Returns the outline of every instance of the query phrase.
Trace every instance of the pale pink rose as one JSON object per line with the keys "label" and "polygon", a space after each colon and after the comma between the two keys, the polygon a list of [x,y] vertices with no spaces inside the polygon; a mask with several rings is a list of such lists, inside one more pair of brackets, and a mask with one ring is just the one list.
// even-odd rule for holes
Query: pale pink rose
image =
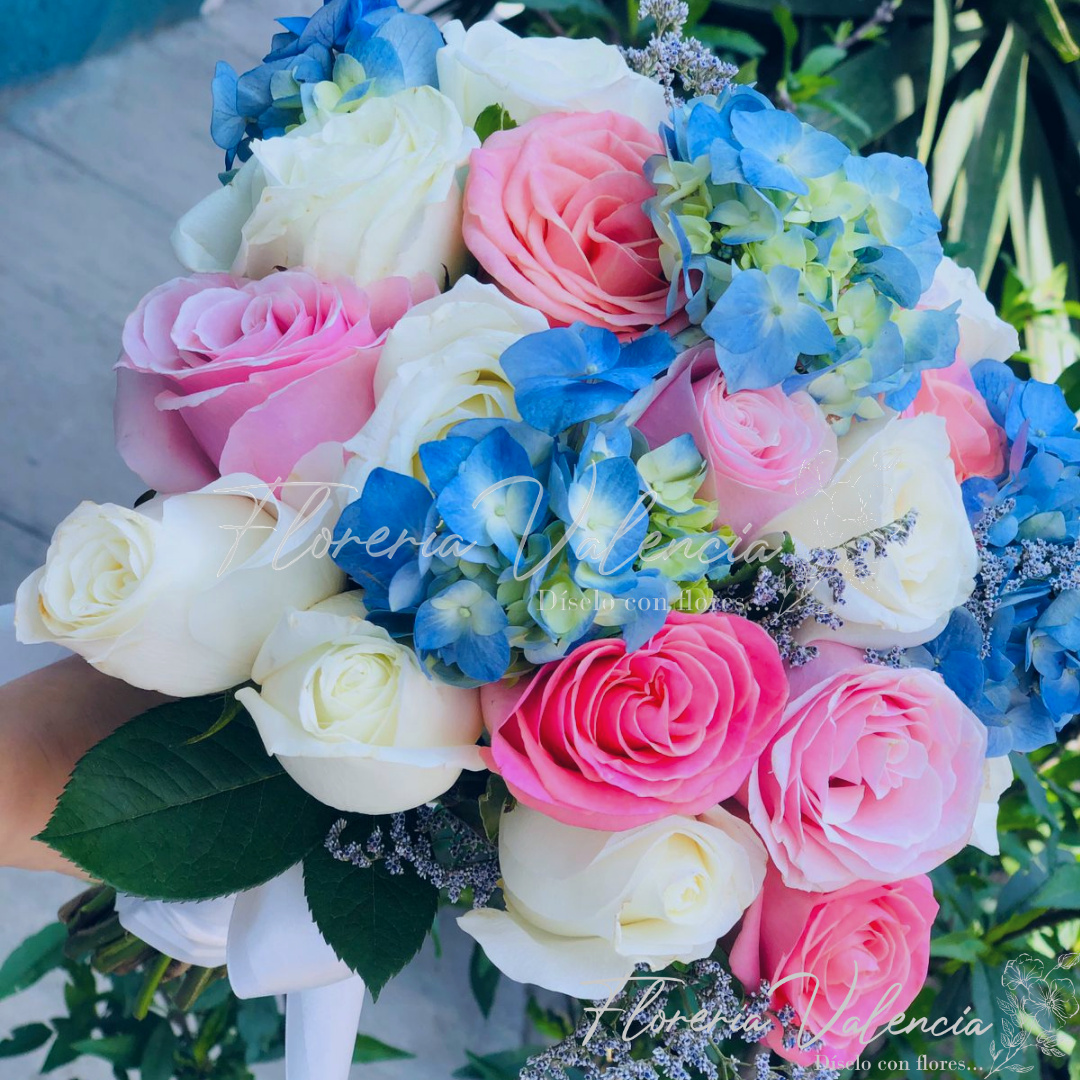
{"label": "pale pink rose", "polygon": [[744,797],[751,821],[789,887],[821,892],[842,888],[856,881],[892,882],[930,871],[964,848],[972,833],[983,785],[987,734],[983,724],[932,671],[918,668],[893,669],[867,663],[860,649],[830,643],[821,645],[819,658],[790,672],[790,697],[781,728],[754,767]]}
{"label": "pale pink rose", "polygon": [[464,233],[466,245],[497,284],[517,300],[544,313],[555,326],[581,321],[630,337],[666,322],[669,285],[662,272],[659,254],[660,242],[642,204],[656,193],[642,172],[646,159],[662,151],[660,138],[629,116],[606,112],[540,115],[517,128],[491,135],[471,156],[465,195]]}
{"label": "pale pink rose", "polygon": [[482,706],[492,745],[481,751],[489,768],[501,775],[516,799],[568,825],[612,831],[624,830],[671,815],[696,816],[736,792],[777,727],[787,696],[787,684],[776,645],[761,628],[743,618],[715,613],[691,614],[672,612],[659,632],[637,651],[628,654],[622,639],[598,639],[576,649],[564,659],[544,666],[530,679],[512,686],[502,682],[482,688]]}
{"label": "pale pink rose", "polygon": [[779,386],[761,390],[728,391],[710,341],[685,352],[659,384],[659,389],[636,424],[653,448],[689,431],[710,468],[700,496],[719,502],[717,523],[729,526],[742,536],[751,537],[781,512],[820,490],[832,477],[837,463],[837,440],[821,409],[805,391],[787,395]]}
{"label": "pale pink rose", "polygon": [[775,985],[790,977],[771,994],[770,1007],[774,1015],[789,1006],[794,1012],[800,1046],[807,1046],[816,1034],[824,1045],[812,1050],[784,1046],[781,1032],[775,1027],[764,1041],[784,1059],[808,1066],[818,1057],[840,1069],[858,1058],[872,1036],[910,1006],[927,979],[931,929],[938,910],[929,878],[923,875],[892,883],[858,882],[832,893],[809,893],[785,887],[775,868],[770,867],[763,890],[744,917],[741,931],[730,953],[731,970],[749,992],[755,993],[763,979]]}
{"label": "pale pink rose", "polygon": [[961,483],[971,477],[997,478],[1004,471],[1006,434],[993,420],[984,400],[976,388],[968,367],[961,359],[946,368],[923,370],[920,390],[912,404],[902,415],[907,416],[931,413],[944,419],[957,480]]}
{"label": "pale pink rose", "polygon": [[286,478],[299,459],[322,442],[348,440],[374,411],[373,376],[386,333],[411,306],[434,295],[437,290],[431,278],[390,278],[362,290],[348,279],[326,284],[304,269],[276,273],[256,282],[223,274],[200,274],[173,280],[149,292],[126,322],[118,378],[115,418],[118,449],[126,462],[148,485],[161,492],[192,491],[227,473],[249,473],[269,482]]}

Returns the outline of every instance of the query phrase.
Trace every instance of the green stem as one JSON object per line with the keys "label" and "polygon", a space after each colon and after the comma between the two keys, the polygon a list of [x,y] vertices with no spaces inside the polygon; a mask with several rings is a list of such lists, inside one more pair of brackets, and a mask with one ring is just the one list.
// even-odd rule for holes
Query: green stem
{"label": "green stem", "polygon": [[162,954],[148,970],[145,977],[133,1010],[133,1014],[136,1019],[141,1021],[147,1016],[155,994],[168,968],[172,962],[172,958]]}

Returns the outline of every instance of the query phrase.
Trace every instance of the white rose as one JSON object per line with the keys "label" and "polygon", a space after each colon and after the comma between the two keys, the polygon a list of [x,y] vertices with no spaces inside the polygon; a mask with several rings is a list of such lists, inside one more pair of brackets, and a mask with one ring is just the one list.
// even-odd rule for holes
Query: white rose
{"label": "white rose", "polygon": [[539,313],[505,297],[498,289],[466,276],[449,291],[411,309],[388,334],[375,374],[376,409],[362,429],[344,448],[353,455],[344,478],[359,491],[372,470],[379,466],[424,479],[417,452],[423,443],[443,438],[454,424],[472,418],[518,418],[513,389],[498,362],[505,349],[525,335],[548,329],[546,321]]}
{"label": "white rose", "polygon": [[631,71],[619,50],[594,38],[540,37],[520,38],[501,24],[489,20],[476,23],[466,31],[456,19],[443,28],[446,45],[436,55],[440,89],[454,102],[466,124],[473,125],[485,107],[501,104],[518,124],[551,112],[595,112],[612,111],[631,116],[654,133],[671,112],[660,84]]}
{"label": "white rose", "polygon": [[718,939],[733,927],[761,890],[766,866],[765,850],[750,826],[717,807],[698,819],[676,816],[617,833],[568,826],[519,804],[501,818],[499,852],[506,911],[485,908],[462,915],[458,924],[481,945],[490,960],[510,978],[581,998],[606,998],[630,977],[636,964],[646,961],[654,971],[676,960],[689,962],[710,955]]}
{"label": "white rose", "polygon": [[965,602],[973,591],[978,555],[950,457],[945,421],[926,413],[906,420],[891,416],[858,424],[839,443],[840,463],[829,486],[783,513],[767,525],[764,532],[790,532],[800,555],[816,547],[831,548],[898,520],[913,508],[919,517],[907,542],[891,544],[882,560],[868,556],[870,575],[860,580],[851,561],[844,557],[839,565],[846,582],[842,605],[834,600],[831,590],[822,585],[817,597],[845,623],[836,632],[813,626],[813,634],[868,648],[919,645],[934,638],[944,627],[952,610]]}
{"label": "white rose", "polygon": [[[249,679],[257,652],[284,610],[320,601],[342,589],[345,577],[330,560],[305,553],[324,524],[321,513],[299,513],[266,495],[266,485],[252,476],[234,475],[213,482],[201,491],[154,498],[134,510],[112,504],[81,503],[56,529],[43,566],[22,583],[16,597],[16,634],[23,643],[53,641],[83,656],[93,666],[132,685],[182,697],[218,692]],[[253,495],[224,493],[244,487]]]}
{"label": "white rose", "polygon": [[259,279],[279,267],[307,266],[326,281],[346,275],[362,286],[392,275],[432,274],[438,280],[460,273],[466,256],[461,230],[461,191],[456,174],[478,143],[475,133],[464,126],[451,102],[432,87],[417,87],[368,101],[355,111],[305,123],[284,136],[254,143],[253,155],[230,184],[203,200],[179,221],[172,239],[179,260],[193,271],[224,271]]}
{"label": "white rose", "polygon": [[253,717],[265,745],[300,786],[319,801],[346,812],[387,814],[414,808],[446,792],[464,769],[478,771],[484,768],[476,742],[482,727],[478,690],[453,687],[428,677],[413,650],[393,640],[385,630],[366,621],[358,592],[334,597],[310,610],[289,612],[272,632],[258,656],[252,676],[262,689],[243,688],[236,696]]}
{"label": "white rose", "polygon": [[1020,350],[1019,336],[1015,328],[1001,319],[993,306],[979,286],[972,269],[962,267],[946,256],[938,266],[932,283],[916,305],[921,309],[941,310],[960,300],[959,317],[960,340],[957,355],[969,368],[984,359],[993,359],[1005,362]]}
{"label": "white rose", "polygon": [[984,764],[984,785],[982,790],[971,837],[969,843],[990,855],[1000,855],[1000,845],[997,829],[1000,798],[1012,784],[1014,778],[1012,766],[1007,755],[987,759]]}

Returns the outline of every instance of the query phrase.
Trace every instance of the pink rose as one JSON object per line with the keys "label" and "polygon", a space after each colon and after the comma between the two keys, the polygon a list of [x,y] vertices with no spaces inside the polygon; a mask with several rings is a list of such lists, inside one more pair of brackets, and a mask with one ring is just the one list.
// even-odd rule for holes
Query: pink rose
{"label": "pink rose", "polygon": [[728,525],[741,535],[753,536],[779,513],[820,490],[832,477],[837,461],[837,440],[821,409],[805,391],[787,395],[779,386],[761,390],[728,391],[711,343],[703,343],[679,357],[636,425],[654,448],[688,430],[711,468],[700,495],[719,503],[718,524]]}
{"label": "pink rose", "polygon": [[976,388],[968,367],[961,359],[945,368],[923,370],[920,390],[913,403],[902,415],[909,417],[929,412],[944,419],[950,444],[950,451],[958,483],[975,476],[993,478],[1000,476],[1005,467],[1004,451],[1006,439],[1004,431],[993,420],[984,400]]}
{"label": "pink rose", "polygon": [[662,629],[637,651],[628,654],[622,639],[597,639],[574,650],[564,659],[544,666],[523,685],[493,684],[482,690],[482,706],[492,745],[482,751],[487,767],[500,774],[518,800],[568,825],[612,831],[624,830],[675,814],[695,816],[735,793],[778,725],[788,690],[776,644],[760,627],[740,617],[712,613],[691,615],[672,611]]}
{"label": "pink rose", "polygon": [[731,969],[749,992],[756,992],[763,978],[776,987],[769,1003],[774,1015],[790,1005],[802,1045],[810,1044],[811,1036],[820,1034],[823,1046],[816,1049],[785,1048],[777,1028],[764,1041],[786,1060],[809,1066],[820,1053],[821,1059],[841,1068],[857,1059],[875,1031],[884,1027],[910,1006],[925,982],[928,971],[931,928],[938,910],[929,878],[920,876],[888,884],[858,882],[838,891],[823,894],[803,892],[786,887],[774,867],[769,870],[763,890],[744,917],[741,930],[730,954]]}
{"label": "pink rose", "polygon": [[663,150],[659,137],[628,116],[607,112],[542,115],[515,129],[494,134],[471,157],[465,193],[464,233],[466,244],[495,282],[513,297],[547,315],[555,326],[583,321],[630,338],[666,321],[669,286],[663,275],[659,256],[660,242],[642,204],[656,193],[643,174],[644,161]]}
{"label": "pink rose", "polygon": [[390,278],[361,291],[352,281],[321,282],[308,270],[277,272],[257,282],[222,274],[201,274],[168,282],[149,293],[126,322],[118,378],[115,420],[118,449],[129,466],[150,486],[162,492],[192,491],[227,473],[249,473],[269,482],[287,477],[299,459],[322,442],[346,440],[355,434],[374,410],[373,375],[386,333],[409,307],[436,293],[432,279]]}
{"label": "pink rose", "polygon": [[819,658],[790,672],[790,699],[779,731],[753,769],[745,796],[750,818],[789,887],[822,892],[842,888],[856,881],[892,882],[934,869],[963,848],[970,838],[979,804],[987,739],[985,727],[934,672],[917,668],[893,669],[866,663],[860,650],[837,644],[821,644]]}

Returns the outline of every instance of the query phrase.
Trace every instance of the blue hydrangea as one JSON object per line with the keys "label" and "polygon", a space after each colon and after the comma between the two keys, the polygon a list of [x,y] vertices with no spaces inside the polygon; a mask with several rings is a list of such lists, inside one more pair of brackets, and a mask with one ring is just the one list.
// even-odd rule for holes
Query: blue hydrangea
{"label": "blue hydrangea", "polygon": [[226,152],[226,170],[250,157],[252,141],[279,136],[315,115],[353,110],[370,94],[390,94],[409,86],[437,85],[435,54],[444,43],[436,24],[428,17],[404,12],[395,0],[326,0],[312,17],[288,17],[277,20],[284,30],[273,37],[272,48],[260,65],[240,75],[226,62],[219,62],[212,83],[213,104],[211,138]]}
{"label": "blue hydrangea", "polygon": [[[975,591],[964,612],[956,612],[944,634],[924,648],[907,652],[913,662],[935,667],[988,726],[990,756],[1032,751],[1057,739],[1057,732],[1080,711],[1080,464],[1080,433],[1059,387],[1020,380],[1006,364],[984,360],[973,369],[973,378],[994,419],[1005,427],[1010,448],[1008,471],[999,479],[971,478],[962,487],[980,554],[980,568]],[[978,662],[972,657],[978,633]]]}
{"label": "blue hydrangea", "polygon": [[[957,308],[928,312],[914,310],[941,260],[940,223],[933,211],[925,168],[918,162],[886,153],[860,158],[829,135],[772,106],[766,98],[746,86],[734,86],[717,95],[678,105],[664,133],[666,153],[650,159],[646,171],[658,194],[646,205],[661,240],[661,261],[670,285],[669,310],[684,302],[688,317],[717,343],[717,360],[734,390],[784,384],[787,390],[806,389],[825,407],[841,433],[853,419],[882,416],[882,405],[903,410],[917,395],[923,369],[948,364],[959,340]],[[853,320],[846,298],[856,291],[869,319]]]}
{"label": "blue hydrangea", "polygon": [[524,336],[504,351],[499,362],[515,389],[515,401],[523,419],[539,430],[553,435],[573,425],[614,411],[671,364],[677,348],[668,335],[656,329],[624,345],[608,330],[577,323],[568,328],[558,328]]}
{"label": "blue hydrangea", "polygon": [[[473,420],[456,425],[444,438],[419,448],[427,483],[376,468],[359,497],[342,513],[335,536],[335,561],[363,588],[370,618],[410,641],[433,676],[468,687],[495,681],[507,673],[559,658],[580,642],[617,635],[635,649],[657,632],[673,605],[693,584],[728,573],[733,534],[714,529],[717,507],[696,497],[707,470],[689,435],[650,450],[639,434],[608,413],[614,403],[607,390],[577,398],[593,402],[577,419],[552,436],[521,420]],[[621,358],[631,386],[639,386],[652,374],[659,337],[637,351],[629,346],[606,354],[605,378],[622,379]],[[561,378],[577,379],[578,368],[563,364]],[[554,341],[582,342],[582,335],[568,332]],[[606,345],[594,335],[584,334],[596,346]],[[518,358],[528,372],[529,352]]]}

